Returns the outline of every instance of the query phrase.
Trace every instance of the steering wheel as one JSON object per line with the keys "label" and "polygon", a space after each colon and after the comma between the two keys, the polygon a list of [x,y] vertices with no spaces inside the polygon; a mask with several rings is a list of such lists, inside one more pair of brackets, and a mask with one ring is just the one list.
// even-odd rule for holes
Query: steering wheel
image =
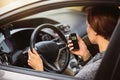
{"label": "steering wheel", "polygon": [[[44,65],[47,65],[45,66],[44,67],[44,68],[46,71],[53,72],[61,73],[65,71],[64,70],[67,68],[70,58],[70,53],[68,48],[67,47],[67,41],[65,37],[61,31],[57,28],[56,29],[55,25],[51,24],[46,23],[48,24],[43,24],[39,26],[36,28],[35,29],[32,34],[31,36],[30,43],[30,50],[32,51],[33,48],[35,48],[39,54],[43,61]],[[36,38],[39,33],[40,30],[44,29],[47,28],[51,29],[55,32],[57,33],[61,40],[58,45],[54,40],[48,41],[43,41],[36,43],[34,42],[36,42]],[[58,62],[59,62],[60,55],[61,55],[63,50],[64,50],[66,54],[66,58],[64,59],[66,59],[64,63],[64,66],[63,64],[61,68]],[[52,65],[55,63],[56,63],[56,65]],[[55,57],[52,57],[53,56]]]}

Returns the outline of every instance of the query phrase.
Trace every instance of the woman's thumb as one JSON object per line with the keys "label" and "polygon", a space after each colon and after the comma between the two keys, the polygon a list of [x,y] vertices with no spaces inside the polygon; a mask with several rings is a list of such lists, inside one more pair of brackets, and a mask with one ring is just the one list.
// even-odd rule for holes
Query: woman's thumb
{"label": "woman's thumb", "polygon": [[36,50],[33,48],[33,52],[34,54],[38,54]]}

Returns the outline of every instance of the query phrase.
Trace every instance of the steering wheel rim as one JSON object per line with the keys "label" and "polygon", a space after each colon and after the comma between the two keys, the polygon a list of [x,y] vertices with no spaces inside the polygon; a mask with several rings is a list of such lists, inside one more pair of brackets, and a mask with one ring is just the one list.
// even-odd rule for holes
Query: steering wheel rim
{"label": "steering wheel rim", "polygon": [[[48,24],[43,24],[39,26],[36,28],[35,29],[32,34],[31,36],[30,43],[30,50],[32,51],[33,48],[35,48],[35,44],[36,38],[40,30],[45,29],[43,28],[47,28],[51,29],[58,34],[62,41],[64,41],[67,45],[67,41],[65,37],[61,31],[57,28],[56,29],[55,25],[51,24],[46,23]],[[64,66],[60,69],[58,70],[59,69],[54,69],[54,67],[46,61],[42,55],[40,55],[44,63],[44,64],[53,69],[52,73],[54,71],[58,73],[62,73],[66,68],[68,65],[70,58],[70,54],[69,49],[66,55],[66,58]],[[52,70],[47,70],[50,71]],[[39,54],[40,54],[40,53],[39,52]]]}

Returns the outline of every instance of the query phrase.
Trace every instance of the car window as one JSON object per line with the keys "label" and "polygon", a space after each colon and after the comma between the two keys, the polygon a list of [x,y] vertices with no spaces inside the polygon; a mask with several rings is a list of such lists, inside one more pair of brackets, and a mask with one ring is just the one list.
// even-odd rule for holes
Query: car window
{"label": "car window", "polygon": [[[21,75],[22,73],[22,76],[27,76],[32,79],[31,77],[33,76],[38,78],[53,79],[58,79],[69,80],[78,79],[74,77],[82,68],[87,62],[83,63],[82,64],[82,60],[81,56],[77,56],[73,54],[69,50],[67,40],[68,40],[71,33],[75,33],[82,38],[91,54],[90,60],[96,53],[100,52],[99,51],[97,45],[93,45],[91,44],[87,34],[87,30],[85,9],[87,6],[92,5],[91,2],[87,1],[82,3],[81,1],[76,0],[42,0],[43,2],[42,4],[40,0],[26,0],[25,2],[22,0],[12,0],[15,1],[14,4],[10,1],[9,5],[1,5],[0,12],[0,41],[0,76],[4,77],[3,78],[7,77],[11,79],[13,78],[16,79],[13,75],[19,76],[20,73],[20,80],[22,79]],[[38,50],[38,56],[42,57],[43,63],[43,69],[44,71],[37,70],[29,64],[29,60],[30,58],[28,52],[31,48],[31,52],[33,47],[37,52]],[[96,1],[95,0],[94,5],[100,4]],[[115,4],[112,0],[110,4]],[[2,72],[8,73],[6,74],[1,74]],[[48,1],[48,3],[44,3],[44,1]],[[104,3],[104,1],[101,1],[100,3]],[[34,62],[37,63],[38,59]],[[26,4],[26,1],[30,2]],[[108,3],[106,2],[105,2],[106,5]],[[71,6],[72,7],[67,7],[67,6]],[[55,3],[51,3],[53,2],[55,1]],[[82,6],[77,6],[80,5]]]}
{"label": "car window", "polygon": [[[86,19],[84,10],[84,6],[74,6],[70,7],[66,7],[57,9],[49,10],[44,12],[40,12],[36,14],[32,15],[29,16],[18,20],[11,23],[10,25],[14,26],[11,29],[10,34],[11,32],[10,42],[11,43],[7,42],[7,39],[3,39],[3,41],[1,41],[1,45],[0,47],[2,47],[4,52],[10,53],[12,48],[13,52],[12,53],[13,56],[12,57],[13,63],[12,61],[12,66],[24,68],[31,68],[26,65],[28,65],[27,60],[28,59],[27,54],[28,48],[30,44],[30,39],[33,29],[41,25],[42,24],[48,23],[52,24],[61,25],[59,26],[55,26],[59,28],[62,33],[63,31],[64,36],[67,38],[69,34],[70,33],[75,32],[79,35],[83,37],[86,33]],[[65,72],[61,74],[65,74],[69,76],[74,76],[78,71],[81,67],[80,65],[79,65],[75,67],[71,66],[74,62],[76,65],[78,64],[77,59],[74,55],[70,55],[70,61],[68,66]],[[53,37],[56,38],[55,35],[56,33],[49,31],[51,30],[45,29],[44,32],[42,32],[40,33],[38,38],[36,39],[40,41],[49,40],[53,39]],[[64,55],[60,55],[60,64],[64,64],[65,58],[66,55],[62,54]],[[13,46],[8,46],[10,44]],[[45,72],[50,72],[48,71],[47,71]],[[59,74],[57,73],[56,73],[54,74]],[[11,62],[10,63],[11,65]]]}

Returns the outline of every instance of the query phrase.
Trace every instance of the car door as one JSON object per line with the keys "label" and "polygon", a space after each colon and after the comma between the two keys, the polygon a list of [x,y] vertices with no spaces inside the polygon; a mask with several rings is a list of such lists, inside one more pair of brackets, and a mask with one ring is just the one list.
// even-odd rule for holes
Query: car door
{"label": "car door", "polygon": [[[45,2],[41,3],[39,3],[39,1],[32,4],[31,4],[24,6],[21,7],[8,12],[0,15],[0,27],[5,28],[5,26],[14,21],[20,19],[24,17],[29,16],[33,14],[37,14],[35,13],[46,11],[51,9],[55,9],[63,7],[78,6],[82,6],[80,5],[84,6],[97,5],[120,5],[120,2],[118,1],[98,1],[90,0],[92,1],[86,0],[87,1],[83,0],[64,0],[58,1],[56,0],[55,2],[51,0],[52,1],[46,1],[46,4]],[[5,80],[26,80],[30,79],[28,80],[34,80],[32,79],[37,80],[77,80],[77,78],[72,77],[58,74],[43,72],[38,72],[33,70],[21,68],[12,66],[0,65],[0,77],[1,77],[0,79]],[[98,76],[102,78],[101,80],[103,80],[104,77]],[[97,80],[98,80],[98,78],[94,79]],[[109,75],[108,77],[110,77]]]}
{"label": "car door", "polygon": [[13,66],[12,67],[8,66],[6,66],[0,65],[0,80],[76,80],[78,79],[68,76],[67,76],[56,74],[49,73],[36,71],[29,69],[18,68]]}

